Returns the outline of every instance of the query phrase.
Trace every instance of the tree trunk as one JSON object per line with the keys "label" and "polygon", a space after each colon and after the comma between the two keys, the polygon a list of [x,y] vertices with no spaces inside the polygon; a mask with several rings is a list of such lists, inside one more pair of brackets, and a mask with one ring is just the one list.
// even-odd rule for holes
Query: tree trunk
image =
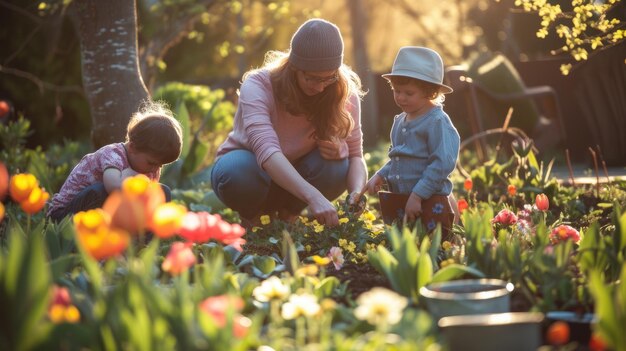
{"label": "tree trunk", "polygon": [[138,108],[143,100],[150,97],[140,74],[137,51],[137,18],[135,0],[74,0],[70,6],[69,14],[75,26],[80,41],[83,85],[89,103],[92,120],[92,131],[91,137],[95,148],[108,144],[125,140],[126,128],[131,116]]}
{"label": "tree trunk", "polygon": [[367,34],[367,20],[364,6],[361,0],[348,0],[352,32],[353,51],[355,59],[355,70],[360,76],[364,89],[368,92],[363,101],[362,112],[362,124],[364,136],[364,143],[371,146],[375,144],[378,137],[378,111],[376,82],[371,69],[367,49],[366,32]]}

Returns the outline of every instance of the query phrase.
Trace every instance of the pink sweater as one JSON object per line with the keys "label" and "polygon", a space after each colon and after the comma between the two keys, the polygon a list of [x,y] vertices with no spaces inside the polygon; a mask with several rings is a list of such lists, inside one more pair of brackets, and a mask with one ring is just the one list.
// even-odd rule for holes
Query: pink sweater
{"label": "pink sweater", "polygon": [[[252,151],[256,156],[257,161],[260,166],[273,154],[277,152],[282,152],[288,160],[292,162],[307,154],[317,147],[314,135],[314,127],[304,115],[292,115],[276,104],[271,84],[269,70],[262,69],[249,76],[241,85],[238,106],[234,119],[234,127],[223,144],[218,148],[217,158],[232,150],[245,149]],[[356,125],[346,140],[348,147],[348,157],[362,157],[363,153],[360,114],[360,101],[357,95],[350,96],[348,109]]]}

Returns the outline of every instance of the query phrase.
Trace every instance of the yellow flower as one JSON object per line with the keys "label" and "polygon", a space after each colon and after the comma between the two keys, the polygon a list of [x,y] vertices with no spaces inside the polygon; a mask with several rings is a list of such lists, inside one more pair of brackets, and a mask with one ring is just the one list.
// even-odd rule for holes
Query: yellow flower
{"label": "yellow flower", "polygon": [[341,209],[340,208],[337,212],[338,216],[341,216],[345,214],[345,212]]}
{"label": "yellow flower", "polygon": [[66,306],[62,304],[54,304],[49,308],[48,313],[48,317],[52,322],[56,324],[65,322],[70,323],[74,323],[79,322],[80,318],[80,313],[78,309],[74,305],[70,305]]}
{"label": "yellow flower", "polygon": [[341,224],[348,223],[349,221],[349,219],[345,217],[341,217],[343,218],[339,218],[339,224]]}
{"label": "yellow flower", "polygon": [[310,221],[309,220],[308,218],[303,216],[299,216],[299,219],[301,223],[306,224]]}
{"label": "yellow flower", "polygon": [[450,249],[452,245],[451,244],[449,241],[444,241],[442,244],[442,248],[446,251]]}
{"label": "yellow flower", "polygon": [[308,245],[305,246],[305,250],[308,252],[312,251],[311,250],[311,245],[306,244]]}
{"label": "yellow flower", "polygon": [[315,263],[316,264],[320,266],[324,266],[329,264],[331,261],[332,260],[328,257],[322,257],[318,255],[315,255],[311,257]]}
{"label": "yellow flower", "polygon": [[368,222],[374,221],[376,218],[376,217],[373,213],[368,210],[365,210],[358,219]]}
{"label": "yellow flower", "polygon": [[313,264],[310,264],[306,265],[301,266],[303,267],[298,268],[296,272],[296,276],[313,276],[317,275],[318,271],[319,271],[317,266]]}
{"label": "yellow flower", "polygon": [[271,220],[269,215],[262,215],[260,218],[261,224],[263,225],[267,225],[271,223]]}
{"label": "yellow flower", "polygon": [[319,233],[323,231],[324,229],[324,225],[319,224],[314,226],[314,231],[317,233]]}

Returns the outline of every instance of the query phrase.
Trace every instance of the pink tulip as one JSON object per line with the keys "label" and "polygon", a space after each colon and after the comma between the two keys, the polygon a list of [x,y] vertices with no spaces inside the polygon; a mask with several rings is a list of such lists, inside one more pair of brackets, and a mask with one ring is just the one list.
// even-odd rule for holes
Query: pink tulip
{"label": "pink tulip", "polygon": [[200,303],[199,308],[213,318],[217,326],[221,328],[225,326],[227,322],[227,314],[230,308],[235,312],[233,318],[233,335],[238,338],[242,338],[246,335],[251,323],[250,319],[238,313],[244,308],[244,302],[239,296],[220,295],[207,298]]}
{"label": "pink tulip", "polygon": [[173,275],[177,275],[187,270],[196,263],[196,257],[191,249],[192,243],[175,242],[172,245],[165,259],[162,264],[162,269],[167,272]]}
{"label": "pink tulip", "polygon": [[491,222],[494,224],[497,224],[506,227],[516,223],[518,219],[516,215],[511,211],[507,209],[503,209],[493,218]]}
{"label": "pink tulip", "polygon": [[180,230],[180,235],[186,239],[196,243],[203,243],[211,240],[215,240],[224,244],[234,246],[237,250],[242,251],[241,245],[246,242],[242,237],[245,233],[245,229],[237,224],[231,224],[221,219],[220,215],[214,215],[207,212],[188,212],[183,219],[182,226]]}

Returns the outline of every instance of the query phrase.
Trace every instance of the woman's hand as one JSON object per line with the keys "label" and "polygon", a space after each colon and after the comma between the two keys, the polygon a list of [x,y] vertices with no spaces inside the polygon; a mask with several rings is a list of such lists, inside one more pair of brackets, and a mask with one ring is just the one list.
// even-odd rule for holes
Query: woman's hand
{"label": "woman's hand", "polygon": [[348,155],[348,147],[346,141],[337,139],[338,140],[317,140],[317,144],[321,155],[324,159],[333,160],[338,160],[346,158]]}
{"label": "woman's hand", "polygon": [[406,204],[405,209],[405,216],[404,220],[408,223],[414,222],[418,218],[422,215],[422,200],[419,196],[412,192]]}
{"label": "woman's hand", "polygon": [[308,209],[311,216],[317,220],[320,224],[327,225],[332,227],[339,224],[338,215],[336,209],[332,204],[332,203],[322,196],[320,200],[320,198],[313,199],[308,205]]}

